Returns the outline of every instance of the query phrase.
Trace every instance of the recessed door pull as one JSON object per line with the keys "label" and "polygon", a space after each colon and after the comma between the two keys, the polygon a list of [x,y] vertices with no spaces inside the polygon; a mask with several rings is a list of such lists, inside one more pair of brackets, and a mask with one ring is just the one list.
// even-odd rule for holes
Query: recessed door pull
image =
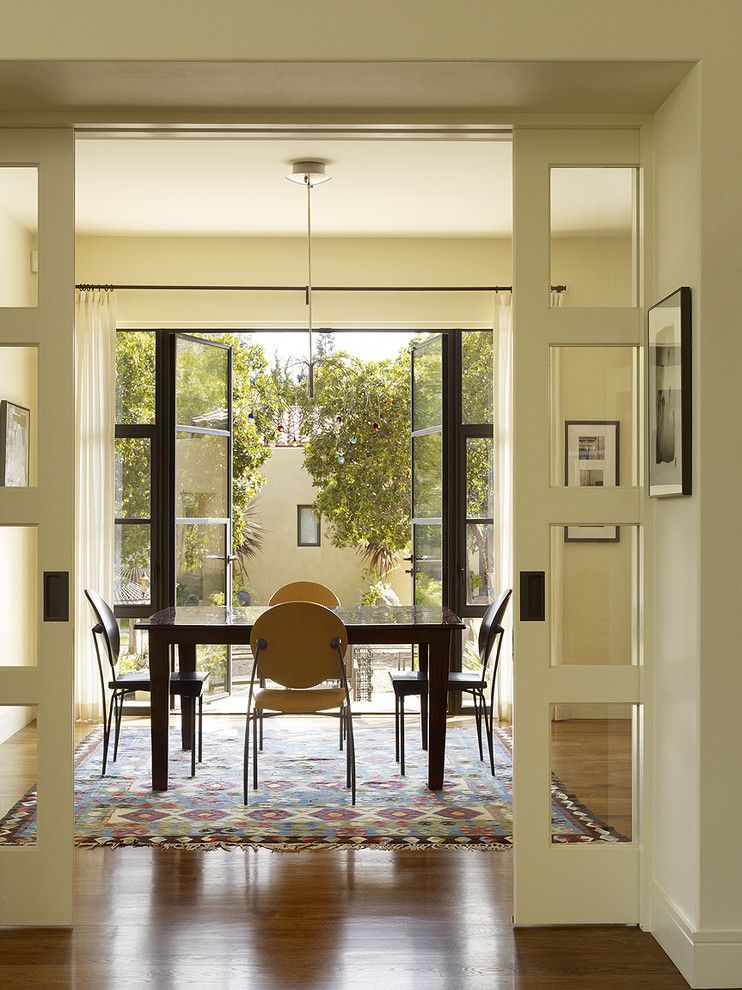
{"label": "recessed door pull", "polygon": [[545,571],[520,571],[520,578],[519,598],[520,604],[520,621],[545,621]]}

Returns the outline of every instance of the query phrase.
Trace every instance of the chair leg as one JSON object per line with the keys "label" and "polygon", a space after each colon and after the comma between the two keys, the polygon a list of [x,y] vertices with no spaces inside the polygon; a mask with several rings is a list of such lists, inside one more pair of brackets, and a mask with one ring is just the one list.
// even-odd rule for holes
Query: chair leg
{"label": "chair leg", "polygon": [[348,708],[347,721],[347,746],[351,762],[351,783],[352,805],[356,805],[356,769],[355,750],[352,713]]}
{"label": "chair leg", "polygon": [[199,706],[198,729],[198,763],[203,763],[203,749],[203,693],[199,695]]}
{"label": "chair leg", "polygon": [[[196,770],[196,699],[194,695],[189,701],[189,706],[191,710],[191,777],[194,778]],[[181,704],[184,700],[186,699],[182,699]]]}
{"label": "chair leg", "polygon": [[420,701],[421,709],[421,725],[422,749],[426,751],[428,748],[428,700],[427,693],[425,690],[421,695]]}
{"label": "chair leg", "polygon": [[[352,785],[351,756],[351,750],[350,745],[345,747],[346,751],[346,788],[350,789]],[[348,710],[346,705],[341,712],[341,736],[344,734],[348,716]]]}
{"label": "chair leg", "polygon": [[258,719],[260,716],[257,710],[253,716],[253,789],[257,791],[258,783]]}
{"label": "chair leg", "polygon": [[400,772],[403,777],[405,774],[405,730],[404,717],[405,713],[404,706],[404,696],[400,696],[399,739]]}
{"label": "chair leg", "polygon": [[400,701],[399,697],[395,695],[395,710],[394,714],[395,720],[395,762],[400,763],[399,738],[399,705]]}
{"label": "chair leg", "polygon": [[104,740],[103,755],[102,772],[101,776],[105,777],[106,773],[108,753],[114,706],[116,696],[115,691],[111,697],[107,714],[104,709]]}
{"label": "chair leg", "polygon": [[472,697],[474,705],[476,726],[480,761],[484,759],[483,753],[482,736],[482,712],[480,704],[480,697],[476,692],[472,692]]}
{"label": "chair leg", "polygon": [[248,803],[248,777],[249,755],[250,716],[248,711],[246,718],[243,757],[243,803],[246,807]]}
{"label": "chair leg", "polygon": [[493,744],[493,710],[491,706],[488,712],[485,700],[482,694],[482,705],[484,713],[485,727],[487,738],[491,771],[492,775],[495,776],[495,770]]}
{"label": "chair leg", "polygon": [[124,693],[118,695],[115,707],[115,724],[114,747],[112,762],[116,762],[117,757],[123,707]]}
{"label": "chair leg", "polygon": [[344,707],[340,709],[339,726],[339,750],[343,752],[344,730],[344,712],[345,708]]}
{"label": "chair leg", "polygon": [[264,723],[264,719],[263,714],[261,709],[259,721],[259,749],[262,753],[264,747],[263,743],[264,737],[263,733]]}

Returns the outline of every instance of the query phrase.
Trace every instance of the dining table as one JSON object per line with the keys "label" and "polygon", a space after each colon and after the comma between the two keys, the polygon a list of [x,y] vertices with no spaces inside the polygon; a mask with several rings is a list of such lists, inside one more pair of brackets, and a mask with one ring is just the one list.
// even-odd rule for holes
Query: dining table
{"label": "dining table", "polygon": [[[148,633],[149,647],[152,790],[165,791],[168,787],[168,745],[170,702],[169,685],[170,673],[176,663],[182,672],[196,671],[196,649],[198,645],[249,645],[252,625],[269,606],[177,606],[164,609],[136,622],[135,629]],[[430,790],[441,790],[444,782],[448,680],[454,637],[465,628],[463,621],[446,607],[422,605],[349,605],[332,609],[345,624],[350,645],[418,645],[420,670],[428,676],[428,764],[427,785]],[[186,707],[182,714],[182,747],[187,750],[191,744],[191,712]]]}

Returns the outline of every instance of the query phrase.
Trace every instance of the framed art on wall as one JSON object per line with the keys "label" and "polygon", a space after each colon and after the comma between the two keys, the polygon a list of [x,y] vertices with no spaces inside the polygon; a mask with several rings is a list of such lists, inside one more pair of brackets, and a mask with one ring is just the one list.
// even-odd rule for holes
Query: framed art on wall
{"label": "framed art on wall", "polygon": [[689,287],[681,287],[648,310],[648,381],[649,389],[648,406],[649,496],[691,495],[692,477],[691,433],[692,397],[691,366],[691,291]]}
{"label": "framed art on wall", "polygon": [[[565,485],[571,487],[614,487],[619,484],[620,474],[619,451],[620,421],[573,421],[565,421]],[[564,528],[565,542],[618,542],[620,537],[619,527],[614,525],[571,525]]]}
{"label": "framed art on wall", "polygon": [[0,403],[0,487],[27,487],[29,483],[29,448],[30,426],[30,410],[3,399]]}

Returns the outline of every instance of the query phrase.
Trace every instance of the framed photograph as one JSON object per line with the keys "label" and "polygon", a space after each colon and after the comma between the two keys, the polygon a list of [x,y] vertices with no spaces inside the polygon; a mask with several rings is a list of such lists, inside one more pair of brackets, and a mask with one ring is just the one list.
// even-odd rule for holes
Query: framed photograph
{"label": "framed photograph", "polygon": [[649,389],[648,406],[649,496],[665,496],[690,495],[692,488],[691,418],[692,414],[691,347],[691,288],[681,287],[648,310],[648,377]]}
{"label": "framed photograph", "polygon": [[[620,453],[619,449],[620,421],[565,421],[565,485],[569,487],[616,487],[620,480]],[[619,542],[620,530],[618,526],[571,525],[565,527],[564,536],[565,542]]]}
{"label": "framed photograph", "polygon": [[29,449],[30,427],[30,410],[3,399],[0,403],[0,486],[11,487],[27,487],[29,483]]}

